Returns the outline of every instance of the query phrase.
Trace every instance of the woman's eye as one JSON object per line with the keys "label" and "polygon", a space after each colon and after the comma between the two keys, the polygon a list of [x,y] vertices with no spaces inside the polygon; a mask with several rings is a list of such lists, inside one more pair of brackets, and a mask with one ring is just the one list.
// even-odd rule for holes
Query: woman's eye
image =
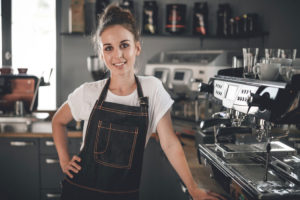
{"label": "woman's eye", "polygon": [[103,49],[106,51],[111,51],[112,49],[112,47],[110,46],[108,46]]}
{"label": "woman's eye", "polygon": [[121,46],[121,48],[126,48],[130,45],[126,43],[122,43]]}

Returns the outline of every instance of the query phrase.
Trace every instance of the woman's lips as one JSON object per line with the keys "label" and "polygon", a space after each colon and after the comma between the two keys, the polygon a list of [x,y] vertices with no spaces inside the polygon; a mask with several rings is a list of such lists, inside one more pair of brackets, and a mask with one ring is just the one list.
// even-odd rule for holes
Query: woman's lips
{"label": "woman's lips", "polygon": [[121,62],[119,63],[112,64],[116,67],[119,68],[123,67],[126,63],[127,62]]}

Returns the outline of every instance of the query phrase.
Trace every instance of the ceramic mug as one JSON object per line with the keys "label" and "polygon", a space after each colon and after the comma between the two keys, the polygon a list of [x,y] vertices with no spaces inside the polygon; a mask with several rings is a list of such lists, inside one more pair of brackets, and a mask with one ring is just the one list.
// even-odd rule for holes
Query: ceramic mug
{"label": "ceramic mug", "polygon": [[258,75],[258,76],[260,80],[273,81],[277,79],[279,75],[279,69],[281,65],[282,64],[276,63],[259,63],[253,67],[253,72]]}
{"label": "ceramic mug", "polygon": [[295,68],[289,68],[291,69],[287,70],[286,75],[287,80],[289,83],[292,79],[293,75],[300,74],[300,69],[298,68],[299,69]]}
{"label": "ceramic mug", "polygon": [[285,66],[291,66],[293,61],[292,59],[286,58],[272,58],[268,61],[271,63],[278,63]]}

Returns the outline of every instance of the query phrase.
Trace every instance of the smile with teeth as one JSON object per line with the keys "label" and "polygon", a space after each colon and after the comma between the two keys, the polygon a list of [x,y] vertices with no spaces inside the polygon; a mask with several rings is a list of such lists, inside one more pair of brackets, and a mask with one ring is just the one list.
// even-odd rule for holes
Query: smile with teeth
{"label": "smile with teeth", "polygon": [[127,63],[125,62],[122,62],[113,64],[115,66],[120,67],[124,65],[125,64]]}

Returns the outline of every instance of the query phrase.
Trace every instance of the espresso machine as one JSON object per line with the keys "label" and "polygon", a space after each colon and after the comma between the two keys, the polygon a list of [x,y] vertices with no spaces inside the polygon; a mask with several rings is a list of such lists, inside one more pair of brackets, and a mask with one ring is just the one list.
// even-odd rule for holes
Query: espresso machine
{"label": "espresso machine", "polygon": [[0,132],[25,132],[30,130],[30,126],[33,122],[37,120],[31,113],[36,110],[38,103],[38,90],[39,86],[46,85],[43,79],[37,77],[32,75],[22,74],[14,75],[16,74],[1,74],[0,77]]}
{"label": "espresso machine", "polygon": [[208,84],[203,83],[199,85],[199,91],[209,93],[217,104],[218,102],[222,107],[221,111],[214,113],[210,119],[204,120],[200,122],[199,131],[204,135],[210,135],[211,141],[206,143],[202,142],[197,142],[197,150],[199,162],[207,167],[211,173],[211,177],[215,178],[232,197],[234,199],[244,199],[248,200],[267,199],[286,199],[293,200],[300,199],[300,157],[295,149],[283,141],[282,138],[288,138],[291,130],[294,125],[300,123],[300,74],[294,76],[290,82],[282,82],[268,81],[230,76],[217,75],[210,79]]}
{"label": "espresso machine", "polygon": [[145,75],[152,75],[160,79],[166,89],[174,100],[175,102],[173,105],[171,112],[174,128],[176,132],[194,136],[197,130],[195,128],[199,121],[205,119],[210,118],[211,114],[219,110],[222,106],[214,106],[205,93],[198,93],[198,87],[199,83],[208,83],[210,77],[216,75],[219,70],[224,69],[231,68],[232,62],[232,57],[239,53],[235,51],[221,50],[192,50],[190,51],[169,51],[161,52],[153,56],[147,63],[145,67]]}

